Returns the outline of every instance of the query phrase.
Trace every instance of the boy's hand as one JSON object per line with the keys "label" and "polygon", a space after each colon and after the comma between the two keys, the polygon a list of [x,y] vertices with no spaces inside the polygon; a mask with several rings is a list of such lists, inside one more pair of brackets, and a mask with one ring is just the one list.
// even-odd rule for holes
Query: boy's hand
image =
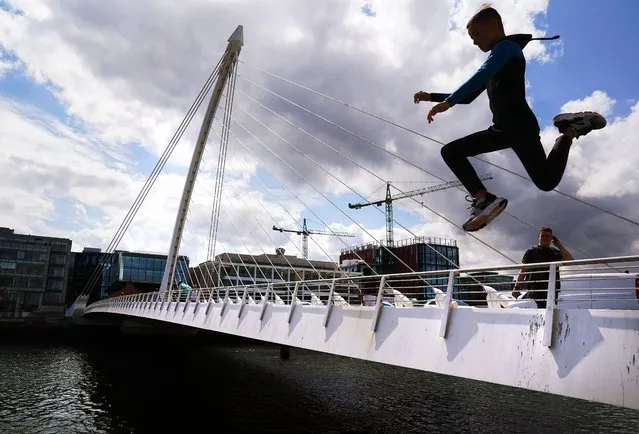
{"label": "boy's hand", "polygon": [[420,102],[421,101],[425,101],[427,102],[431,100],[431,94],[423,91],[419,91],[414,94],[414,103],[416,104]]}
{"label": "boy's hand", "polygon": [[447,102],[441,102],[432,107],[427,116],[428,123],[429,123],[433,122],[433,118],[437,113],[441,113],[446,111],[450,108],[450,104]]}

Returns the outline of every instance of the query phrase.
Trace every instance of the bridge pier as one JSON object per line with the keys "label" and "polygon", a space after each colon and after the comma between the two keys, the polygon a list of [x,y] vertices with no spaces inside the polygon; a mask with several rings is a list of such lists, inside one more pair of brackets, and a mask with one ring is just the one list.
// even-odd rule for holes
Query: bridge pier
{"label": "bridge pier", "polygon": [[287,345],[280,345],[280,358],[284,360],[288,360],[290,356],[290,347]]}

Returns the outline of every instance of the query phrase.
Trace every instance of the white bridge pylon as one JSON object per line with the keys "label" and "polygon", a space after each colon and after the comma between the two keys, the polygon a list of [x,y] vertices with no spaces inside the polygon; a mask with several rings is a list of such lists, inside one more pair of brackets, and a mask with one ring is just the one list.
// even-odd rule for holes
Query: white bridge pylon
{"label": "white bridge pylon", "polygon": [[[555,302],[555,269],[561,266],[563,280],[565,268],[629,263],[639,269],[639,256],[569,261],[545,264],[551,269],[546,309],[539,309],[533,300],[517,300],[499,293],[488,283],[479,283],[471,272],[517,272],[523,264],[475,269],[455,269],[440,271],[256,284],[245,286],[185,289],[176,285],[176,263],[195,182],[211,126],[225,86],[235,83],[233,76],[243,42],[243,28],[239,26],[229,39],[196,144],[180,202],[160,291],[108,298],[89,304],[83,312],[84,317],[101,314],[129,316],[229,334],[268,342],[404,367],[639,409],[639,309],[633,308],[612,310],[564,306]],[[487,308],[465,306],[453,298],[461,279],[468,279],[488,304]],[[377,290],[376,306],[361,306],[359,288],[372,282]],[[425,300],[422,296],[428,288],[436,293],[434,300]],[[222,134],[222,152],[228,139],[228,124]],[[216,192],[221,192],[222,177],[216,181]],[[215,197],[217,207],[221,198]]]}

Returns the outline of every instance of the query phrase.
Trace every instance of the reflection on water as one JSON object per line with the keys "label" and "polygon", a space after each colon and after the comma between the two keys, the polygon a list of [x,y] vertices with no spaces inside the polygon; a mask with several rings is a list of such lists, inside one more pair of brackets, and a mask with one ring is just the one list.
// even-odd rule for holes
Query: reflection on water
{"label": "reflection on water", "polygon": [[280,360],[278,347],[255,344],[214,345],[175,340],[153,341],[143,338],[114,340],[91,345],[21,344],[0,344],[0,433],[129,433],[167,430],[190,431],[201,425],[223,432],[414,432],[564,432],[639,432],[639,412],[538,393],[294,349],[289,360]]}

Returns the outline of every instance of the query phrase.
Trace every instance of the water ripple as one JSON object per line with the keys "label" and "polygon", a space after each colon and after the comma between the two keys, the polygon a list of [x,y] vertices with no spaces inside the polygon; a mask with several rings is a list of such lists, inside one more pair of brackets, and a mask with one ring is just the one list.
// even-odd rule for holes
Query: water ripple
{"label": "water ripple", "polygon": [[559,432],[584,433],[639,433],[639,412],[572,399],[322,354],[292,349],[289,361],[280,360],[277,347],[254,345],[219,346],[186,344],[182,342],[147,342],[143,339],[130,341],[122,340],[90,346],[40,345],[0,345],[0,433],[122,433],[200,430],[200,424],[208,431],[219,430],[221,423],[234,427],[233,431],[274,432],[392,432],[413,433],[436,432],[552,433]]}

